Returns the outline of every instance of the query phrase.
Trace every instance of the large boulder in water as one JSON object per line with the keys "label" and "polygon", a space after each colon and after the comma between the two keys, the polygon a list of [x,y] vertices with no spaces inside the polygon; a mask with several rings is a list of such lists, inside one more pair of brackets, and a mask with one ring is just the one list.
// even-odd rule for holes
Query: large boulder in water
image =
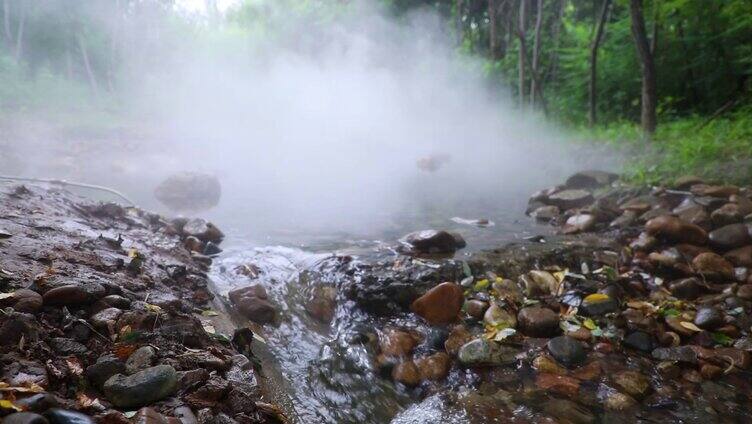
{"label": "large boulder in water", "polygon": [[221,186],[217,177],[209,174],[188,172],[184,172],[170,176],[159,184],[155,190],[155,197],[162,203],[170,209],[174,211],[183,212],[207,210],[217,205],[221,196]]}
{"label": "large boulder in water", "polygon": [[406,251],[413,253],[440,254],[444,254],[453,253],[457,250],[466,247],[466,243],[460,234],[446,231],[428,230],[409,233],[400,240]]}

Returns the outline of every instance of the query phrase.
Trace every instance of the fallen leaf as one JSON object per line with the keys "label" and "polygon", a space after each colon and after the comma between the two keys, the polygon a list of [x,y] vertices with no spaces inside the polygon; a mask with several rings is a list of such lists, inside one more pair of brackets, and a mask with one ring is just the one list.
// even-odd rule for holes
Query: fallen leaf
{"label": "fallen leaf", "polygon": [[66,365],[72,374],[76,376],[81,376],[83,373],[83,366],[79,359],[75,357],[69,357],[65,359]]}
{"label": "fallen leaf", "polygon": [[210,322],[202,321],[201,324],[203,328],[207,333],[212,334],[216,334],[216,330],[215,328]]}
{"label": "fallen leaf", "polygon": [[683,327],[687,329],[695,332],[699,332],[704,331],[698,327],[694,324],[690,322],[686,321],[681,321],[680,324]]}
{"label": "fallen leaf", "polygon": [[14,297],[14,293],[12,292],[10,293],[0,293],[0,300],[6,299]]}
{"label": "fallen leaf", "polygon": [[589,330],[593,330],[597,328],[598,328],[598,326],[591,318],[587,318],[583,323],[583,326]]}
{"label": "fallen leaf", "polygon": [[122,413],[127,418],[129,419],[134,417],[137,413],[139,411],[127,411]]}
{"label": "fallen leaf", "polygon": [[601,302],[609,300],[610,298],[608,295],[600,293],[595,293],[589,295],[584,298],[584,301],[589,302]]}
{"label": "fallen leaf", "polygon": [[497,332],[493,339],[495,341],[501,341],[515,334],[516,334],[516,330],[512,328],[506,328]]}
{"label": "fallen leaf", "polygon": [[491,282],[487,279],[481,279],[475,283],[474,288],[475,291],[480,291],[484,290],[488,288]]}
{"label": "fallen leaf", "polygon": [[220,314],[213,310],[205,310],[203,311],[202,311],[201,315],[207,317],[212,317],[217,316]]}
{"label": "fallen leaf", "polygon": [[119,359],[126,360],[137,348],[137,346],[132,344],[119,344],[114,346],[113,352]]}
{"label": "fallen leaf", "polygon": [[5,399],[0,399],[0,408],[5,409],[9,409],[19,412],[17,411],[22,411],[22,409],[14,404],[12,401]]}

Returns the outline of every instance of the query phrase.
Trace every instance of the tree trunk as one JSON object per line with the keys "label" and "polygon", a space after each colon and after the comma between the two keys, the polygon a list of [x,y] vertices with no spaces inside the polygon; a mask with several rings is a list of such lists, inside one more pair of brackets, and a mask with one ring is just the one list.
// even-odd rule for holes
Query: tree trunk
{"label": "tree trunk", "polygon": [[498,44],[497,21],[497,4],[496,0],[488,0],[488,7],[489,29],[489,51],[491,59],[498,59]]}
{"label": "tree trunk", "polygon": [[520,4],[518,28],[519,47],[518,70],[518,90],[520,107],[524,109],[526,98],[526,48],[526,36],[527,14],[527,4],[528,0],[520,0]]}
{"label": "tree trunk", "polygon": [[84,39],[82,35],[80,34],[77,35],[79,47],[81,53],[84,66],[91,87],[94,92],[98,92],[98,86],[96,78],[92,69]]}
{"label": "tree trunk", "polygon": [[611,0],[604,0],[597,26],[590,50],[590,69],[589,92],[589,113],[588,120],[591,127],[595,125],[597,121],[597,64],[598,50],[600,46],[604,32],[605,27],[609,14]]}
{"label": "tree trunk", "polygon": [[558,52],[560,41],[561,28],[566,4],[566,0],[559,0],[558,5],[557,13],[552,25],[551,35],[553,47],[550,50],[549,64],[544,81],[555,81],[558,73]]}
{"label": "tree trunk", "polygon": [[657,125],[656,109],[657,103],[657,89],[655,67],[654,59],[650,47],[650,43],[646,34],[646,30],[643,12],[643,4],[642,0],[630,0],[631,29],[641,66],[642,76],[641,119],[642,128],[646,136],[649,137],[654,133]]}
{"label": "tree trunk", "polygon": [[540,78],[539,61],[540,63],[540,42],[543,17],[543,0],[537,0],[537,11],[534,35],[534,43],[532,55],[531,70],[531,79],[530,102],[531,106],[535,107],[542,98],[542,90]]}
{"label": "tree trunk", "polygon": [[16,61],[20,61],[22,53],[23,47],[23,42],[24,32],[28,6],[25,2],[21,2],[20,6],[19,24],[18,22],[16,41],[15,49],[14,54]]}

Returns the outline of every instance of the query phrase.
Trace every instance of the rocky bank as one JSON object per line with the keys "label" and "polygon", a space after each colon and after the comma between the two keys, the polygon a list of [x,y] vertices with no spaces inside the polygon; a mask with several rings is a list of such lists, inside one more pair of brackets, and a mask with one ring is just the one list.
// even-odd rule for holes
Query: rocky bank
{"label": "rocky bank", "polygon": [[210,320],[217,314],[211,308],[212,296],[206,274],[224,234],[204,219],[172,220],[134,208],[92,202],[59,190],[9,184],[0,186],[0,406],[0,421],[10,424],[165,423],[248,423],[285,422],[284,414],[266,398],[250,347],[254,335],[247,329],[237,329],[234,334],[220,334]]}

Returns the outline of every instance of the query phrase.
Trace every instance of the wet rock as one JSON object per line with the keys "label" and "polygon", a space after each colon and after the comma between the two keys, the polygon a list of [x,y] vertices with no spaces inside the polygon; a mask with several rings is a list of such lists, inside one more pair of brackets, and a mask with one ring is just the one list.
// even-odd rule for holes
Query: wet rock
{"label": "wet rock", "polygon": [[416,334],[405,331],[393,329],[387,329],[382,335],[379,340],[379,345],[381,353],[387,356],[404,357],[408,356],[420,342],[420,337]]}
{"label": "wet rock", "polygon": [[560,214],[560,209],[556,206],[548,205],[538,207],[531,212],[529,215],[539,221],[547,222],[552,220],[558,218]]}
{"label": "wet rock", "polygon": [[618,179],[618,175],[613,173],[596,170],[592,170],[590,171],[583,171],[573,174],[566,180],[565,185],[566,187],[574,189],[593,189],[609,185]]}
{"label": "wet rock", "polygon": [[692,336],[695,332],[681,324],[684,322],[681,318],[674,316],[665,316],[664,319],[665,322],[672,331],[678,334],[687,337]]}
{"label": "wet rock", "polygon": [[190,252],[194,252],[203,253],[204,247],[204,243],[195,236],[189,236],[184,239],[183,244],[186,250]]}
{"label": "wet rock", "polygon": [[120,295],[112,294],[113,295],[108,295],[99,300],[110,307],[121,309],[128,309],[131,304],[131,300],[125,297]]}
{"label": "wet rock", "polygon": [[168,424],[168,419],[152,408],[146,407],[138,410],[134,418],[134,424]]}
{"label": "wet rock", "polygon": [[580,381],[574,378],[563,375],[541,373],[536,376],[535,384],[539,389],[563,395],[571,398],[575,398],[579,391]]}
{"label": "wet rock", "polygon": [[633,407],[638,404],[633,398],[628,395],[615,391],[608,394],[604,400],[604,406],[607,410],[616,411],[624,411]]}
{"label": "wet rock", "polygon": [[559,318],[557,314],[548,308],[533,306],[521,309],[517,317],[518,324],[521,331],[526,335],[533,337],[545,337],[557,334],[560,331],[559,326]]}
{"label": "wet rock", "polygon": [[701,291],[701,282],[696,278],[692,277],[678,280],[673,282],[669,285],[670,290],[673,296],[680,299],[693,300],[699,296]]}
{"label": "wet rock", "polygon": [[696,196],[705,196],[723,198],[727,198],[732,195],[739,194],[739,188],[735,186],[728,185],[724,186],[714,185],[700,184],[696,184],[691,187],[691,192]]}
{"label": "wet rock", "polygon": [[460,286],[454,283],[448,282],[444,282],[431,289],[412,303],[411,308],[412,311],[423,318],[431,325],[438,325],[450,323],[456,319],[462,307],[464,299],[463,292]]}
{"label": "wet rock", "polygon": [[147,405],[162,399],[174,393],[177,387],[177,375],[175,369],[168,365],[159,365],[139,372],[129,376],[118,374],[111,377],[104,384],[104,392],[108,400],[118,407],[127,408],[135,408]]}
{"label": "wet rock", "polygon": [[678,178],[674,181],[674,188],[681,190],[685,190],[690,188],[695,185],[704,184],[703,178],[693,175],[685,175]]}
{"label": "wet rock", "polygon": [[2,345],[7,346],[17,345],[22,338],[27,342],[34,342],[38,341],[40,333],[40,328],[38,323],[34,316],[30,314],[11,311],[0,315],[0,340],[2,340]]}
{"label": "wet rock", "polygon": [[218,376],[212,376],[206,383],[188,396],[186,398],[186,402],[195,408],[214,407],[223,399],[230,390],[230,386],[229,382]]}
{"label": "wet rock", "polygon": [[690,346],[676,346],[678,347],[662,348],[657,348],[652,351],[653,358],[662,361],[669,361],[680,362],[690,364],[698,364],[698,356],[695,350]]}
{"label": "wet rock", "polygon": [[43,295],[43,304],[49,306],[71,306],[86,305],[92,303],[105,295],[105,289],[101,284],[92,282],[82,283],[73,283],[58,286],[46,291]]}
{"label": "wet rock", "polygon": [[694,320],[694,324],[703,329],[712,330],[724,324],[724,316],[722,312],[718,309],[714,307],[702,307],[698,309]]}
{"label": "wet rock", "polygon": [[465,302],[463,308],[468,315],[478,320],[482,319],[485,313],[489,306],[488,302],[476,299],[470,299]]}
{"label": "wet rock", "polygon": [[626,210],[618,217],[613,220],[609,225],[610,227],[615,228],[626,228],[632,226],[635,222],[637,218],[637,213],[630,210]]}
{"label": "wet rock", "polygon": [[723,368],[710,364],[703,364],[700,369],[700,373],[704,379],[709,380],[715,380],[722,376],[723,372],[724,372]]}
{"label": "wet rock", "polygon": [[178,362],[183,369],[201,368],[210,370],[221,371],[227,369],[230,364],[227,361],[223,360],[207,351],[201,351],[197,352],[191,352],[178,356]]}
{"label": "wet rock", "polygon": [[134,374],[137,372],[145,369],[151,367],[156,358],[156,350],[150,346],[142,346],[134,351],[128,358],[125,364],[126,374]]}
{"label": "wet rock", "polygon": [[630,211],[634,212],[639,215],[644,213],[658,205],[657,199],[652,196],[638,196],[640,197],[631,198],[625,202],[620,205],[619,208],[624,211]]}
{"label": "wet rock", "polygon": [[427,230],[423,230],[406,235],[399,241],[411,251],[418,253],[433,254],[446,254],[453,253],[457,250],[465,247],[466,243],[462,237],[458,234],[453,234],[447,231]]}
{"label": "wet rock", "polygon": [[200,385],[204,384],[210,378],[209,371],[202,368],[187,371],[179,372],[178,375],[178,387],[180,391],[186,391],[195,388]]}
{"label": "wet rock", "polygon": [[649,235],[643,232],[639,234],[637,238],[630,243],[629,247],[633,250],[642,252],[651,250],[657,245],[658,241],[655,237]]}
{"label": "wet rock", "polygon": [[260,324],[265,324],[274,321],[277,312],[275,306],[268,301],[266,290],[260,285],[252,285],[247,287],[231,291],[228,296],[238,312],[248,319]]}
{"label": "wet rock", "polygon": [[746,246],[734,249],[728,252],[724,256],[724,258],[731,262],[734,265],[740,267],[752,267],[752,245]]}
{"label": "wet rock", "polygon": [[752,300],[752,284],[745,284],[738,287],[737,292],[737,296],[742,299],[747,300]]}
{"label": "wet rock", "polygon": [[517,324],[517,320],[515,316],[498,305],[499,304],[493,303],[486,311],[483,318],[485,324],[497,328],[514,328]]}
{"label": "wet rock", "polygon": [[556,206],[562,210],[567,210],[575,208],[580,208],[590,204],[595,200],[589,191],[580,189],[567,189],[553,194],[547,198],[547,203],[551,205]]}
{"label": "wet rock", "polygon": [[58,400],[53,394],[47,393],[38,393],[15,401],[15,404],[24,410],[24,411],[31,412],[41,413],[50,409],[58,407],[60,402]]}
{"label": "wet rock", "polygon": [[565,223],[562,232],[566,234],[574,234],[580,232],[584,232],[592,230],[596,224],[597,220],[595,216],[591,214],[582,213],[578,213],[569,217]]}
{"label": "wet rock", "polygon": [[439,381],[444,379],[448,375],[451,364],[451,359],[447,353],[439,352],[432,355],[415,359],[415,363],[419,371],[421,380]]}
{"label": "wet rock", "polygon": [[530,297],[554,294],[558,286],[558,282],[554,276],[549,272],[537,270],[533,270],[520,277],[520,279],[525,290],[525,294]]}
{"label": "wet rock", "polygon": [[587,316],[599,316],[618,311],[619,307],[618,301],[610,296],[606,295],[589,296],[585,297],[580,305],[579,310],[583,314]]}
{"label": "wet rock", "polygon": [[702,253],[696,257],[692,262],[692,266],[694,270],[705,278],[713,280],[719,279],[726,280],[733,280],[734,276],[734,270],[733,265],[717,254],[713,253]]}
{"label": "wet rock", "polygon": [[466,366],[478,366],[487,365],[491,366],[508,365],[516,362],[517,351],[509,346],[499,344],[489,341],[484,338],[477,338],[463,345],[459,350],[457,356],[460,363]]}
{"label": "wet rock", "polygon": [[651,388],[649,378],[639,372],[630,370],[626,370],[616,373],[613,378],[615,385],[628,394],[638,399],[642,398],[650,392]]}
{"label": "wet rock", "polygon": [[557,419],[557,422],[577,424],[591,424],[596,422],[596,417],[588,410],[584,407],[574,402],[564,399],[551,398],[546,400],[543,404],[542,407],[545,413]]}
{"label": "wet rock", "polygon": [[111,329],[114,330],[117,321],[120,316],[123,312],[121,309],[116,308],[107,308],[100,311],[90,317],[90,321],[94,327],[106,331]]}
{"label": "wet rock", "polygon": [[187,211],[200,211],[209,209],[217,205],[221,196],[221,186],[217,177],[210,174],[190,172],[184,172],[172,175],[161,182],[156,188],[154,192],[156,199],[169,208],[174,211],[186,212]]}
{"label": "wet rock", "polygon": [[623,341],[624,345],[630,348],[644,352],[652,352],[654,345],[652,336],[650,334],[640,331],[635,331],[626,336]]}
{"label": "wet rock", "polygon": [[712,222],[714,226],[722,226],[737,223],[741,223],[743,219],[743,216],[740,211],[739,205],[732,203],[728,203],[713,211],[710,216]]}
{"label": "wet rock", "polygon": [[80,343],[68,338],[61,338],[51,338],[49,341],[50,346],[60,355],[82,355],[88,352],[88,348]]}
{"label": "wet rock", "polygon": [[183,234],[187,237],[191,236],[195,237],[204,242],[208,242],[219,243],[223,240],[224,236],[223,232],[218,229],[215,225],[201,218],[194,218],[185,223],[182,229]]}
{"label": "wet rock", "polygon": [[97,359],[96,363],[86,368],[86,377],[94,386],[101,389],[105,382],[111,377],[116,374],[125,373],[125,363],[114,355],[102,355]]}
{"label": "wet rock", "polygon": [[455,356],[458,354],[460,348],[465,344],[472,340],[473,336],[467,329],[464,325],[457,325],[452,328],[444,344],[445,349],[448,354]]}
{"label": "wet rock", "polygon": [[420,375],[420,371],[414,362],[408,360],[397,364],[392,371],[392,379],[397,382],[410,386],[414,386],[420,383],[421,380]]}
{"label": "wet rock", "polygon": [[42,416],[34,413],[26,412],[18,412],[9,415],[3,418],[2,421],[5,424],[48,424],[48,421]]}
{"label": "wet rock", "polygon": [[647,234],[664,240],[681,243],[687,243],[695,245],[702,245],[707,242],[708,236],[705,230],[696,225],[688,223],[672,216],[666,215],[652,219],[646,223],[645,230]]}
{"label": "wet rock", "polygon": [[534,369],[540,373],[544,373],[562,375],[567,375],[567,370],[563,367],[554,361],[553,359],[546,355],[539,355],[533,360],[532,365]]}
{"label": "wet rock", "polygon": [[0,375],[0,381],[15,387],[29,386],[33,384],[43,387],[47,387],[49,383],[45,367],[36,362],[24,360],[13,360],[13,362],[5,365],[2,369],[2,375]]}
{"label": "wet rock", "polygon": [[86,415],[78,412],[57,408],[55,408],[48,411],[44,414],[50,424],[94,424],[94,420]]}
{"label": "wet rock", "polygon": [[522,292],[519,287],[514,281],[507,279],[503,279],[500,281],[494,281],[492,284],[492,288],[496,293],[499,299],[504,299],[515,304],[519,303],[523,300],[523,296]]}
{"label": "wet rock", "polygon": [[572,366],[582,362],[585,358],[585,353],[582,342],[568,336],[560,336],[552,339],[547,343],[547,347],[552,356],[559,362],[567,366]]}
{"label": "wet rock", "polygon": [[740,247],[752,243],[752,238],[750,235],[750,228],[745,224],[737,224],[727,225],[712,231],[709,234],[709,238],[711,245],[718,249],[728,250]]}
{"label": "wet rock", "polygon": [[0,300],[0,308],[12,307],[16,312],[32,313],[38,310],[43,305],[42,296],[32,290],[24,289],[19,289],[14,291],[11,296]]}
{"label": "wet rock", "polygon": [[333,319],[336,306],[336,298],[337,292],[335,286],[322,285],[318,285],[313,287],[305,305],[306,311],[313,317],[319,321],[324,323],[328,323]]}

